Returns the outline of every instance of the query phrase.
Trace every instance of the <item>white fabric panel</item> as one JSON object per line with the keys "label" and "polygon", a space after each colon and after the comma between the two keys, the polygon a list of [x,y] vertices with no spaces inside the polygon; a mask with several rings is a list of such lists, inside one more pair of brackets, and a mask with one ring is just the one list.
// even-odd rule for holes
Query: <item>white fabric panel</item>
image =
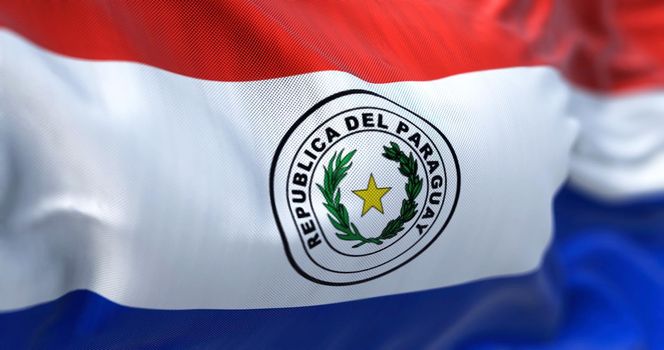
{"label": "white fabric panel", "polygon": [[573,151],[570,176],[573,183],[592,194],[608,200],[623,201],[664,191],[664,91],[657,90],[617,96],[601,96],[585,92],[578,91],[574,94],[570,105],[572,114],[579,120],[581,127],[580,137]]}

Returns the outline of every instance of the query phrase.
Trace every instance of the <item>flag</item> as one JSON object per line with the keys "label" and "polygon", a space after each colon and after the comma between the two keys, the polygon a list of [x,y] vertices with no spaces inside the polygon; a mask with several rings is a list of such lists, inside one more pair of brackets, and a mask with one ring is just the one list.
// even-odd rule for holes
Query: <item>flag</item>
{"label": "flag", "polygon": [[343,348],[548,348],[655,348],[664,342],[657,326],[663,321],[664,263],[661,252],[664,116],[664,7],[654,2],[460,2],[280,2],[212,1],[194,5],[183,2],[6,2],[0,4],[0,339],[11,348],[138,348],[142,347]]}

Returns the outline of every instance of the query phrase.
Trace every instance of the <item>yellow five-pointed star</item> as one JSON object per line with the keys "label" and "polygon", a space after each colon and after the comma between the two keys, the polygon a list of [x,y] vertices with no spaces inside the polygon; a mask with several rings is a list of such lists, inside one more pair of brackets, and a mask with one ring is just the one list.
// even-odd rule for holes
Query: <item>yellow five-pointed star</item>
{"label": "yellow five-pointed star", "polygon": [[369,179],[368,184],[366,189],[356,190],[353,191],[356,195],[363,199],[364,203],[363,202],[362,217],[372,208],[374,208],[381,213],[383,213],[383,208],[381,199],[387,192],[392,189],[388,187],[380,188],[377,187],[372,173]]}

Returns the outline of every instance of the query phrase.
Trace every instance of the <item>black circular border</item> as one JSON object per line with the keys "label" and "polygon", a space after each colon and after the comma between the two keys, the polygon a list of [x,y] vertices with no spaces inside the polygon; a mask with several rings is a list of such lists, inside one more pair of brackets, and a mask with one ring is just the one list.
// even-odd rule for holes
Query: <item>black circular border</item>
{"label": "black circular border", "polygon": [[[352,89],[339,92],[325,98],[317,103],[308,110],[300,117],[296,121],[286,133],[276,148],[270,169],[269,190],[272,210],[281,237],[284,245],[284,249],[289,262],[294,269],[302,276],[311,281],[319,284],[331,286],[347,286],[366,282],[383,276],[392,272],[410,262],[431,246],[443,232],[449,223],[455,211],[460,196],[461,180],[461,175],[458,158],[455,151],[447,137],[434,125],[424,118],[407,108],[381,95],[367,90],[357,89]],[[457,185],[454,199],[450,213],[445,222],[440,230],[429,243],[411,257],[391,269],[371,277],[355,281],[345,282],[332,282],[321,280],[310,275],[300,268],[290,252],[288,241],[279,218],[275,200],[274,182],[276,170],[276,166],[280,155],[288,139],[304,120],[324,105],[335,99],[352,94],[365,94],[377,97],[392,103],[414,115],[427,124],[442,137],[451,152],[457,174]]]}

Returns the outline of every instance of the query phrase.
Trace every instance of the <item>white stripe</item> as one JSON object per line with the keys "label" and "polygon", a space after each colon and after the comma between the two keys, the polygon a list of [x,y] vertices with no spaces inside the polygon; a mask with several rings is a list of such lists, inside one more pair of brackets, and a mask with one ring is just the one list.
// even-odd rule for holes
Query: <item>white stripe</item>
{"label": "white stripe", "polygon": [[[565,116],[570,89],[551,68],[515,68],[465,74],[433,81],[370,84],[343,72],[321,72],[255,82],[212,82],[185,77],[140,64],[78,60],[48,53],[7,32],[0,32],[0,45],[3,49],[0,109],[5,136],[0,153],[0,191],[0,309],[13,309],[52,299],[74,289],[88,288],[120,304],[153,308],[262,308],[322,304],[454,285],[483,278],[527,272],[536,269],[551,237],[551,199],[566,175],[569,151],[576,132],[575,122]],[[396,271],[369,282],[345,287],[321,286],[302,277],[288,263],[269,203],[269,168],[278,142],[299,116],[323,98],[342,90],[359,88],[377,92],[424,116],[447,136],[457,152],[463,178],[457,210],[442,236],[423,254]]]}
{"label": "white stripe", "polygon": [[580,138],[574,149],[571,166],[571,181],[588,192],[610,200],[628,200],[636,197],[664,191],[664,91],[660,90],[621,96],[606,97],[578,91],[570,103],[572,114],[580,121],[581,127]]}

